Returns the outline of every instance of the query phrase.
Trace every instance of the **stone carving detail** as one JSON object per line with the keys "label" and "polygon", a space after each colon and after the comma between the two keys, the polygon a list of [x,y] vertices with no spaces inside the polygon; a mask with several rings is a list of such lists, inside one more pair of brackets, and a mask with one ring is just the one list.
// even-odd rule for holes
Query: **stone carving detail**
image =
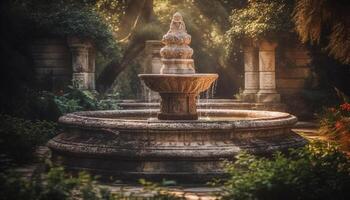
{"label": "stone carving detail", "polygon": [[197,97],[199,93],[207,90],[214,81],[218,78],[218,74],[196,74],[191,57],[194,51],[188,46],[191,41],[191,36],[187,34],[186,27],[181,14],[177,12],[174,14],[171,22],[169,31],[163,36],[162,42],[165,46],[160,51],[162,66],[160,74],[139,74],[139,77],[144,81],[145,85],[153,91],[158,92],[161,97],[161,108],[157,119],[166,120],[198,120],[198,115],[196,107]]}
{"label": "stone carving detail", "polygon": [[277,44],[273,42],[269,42],[264,40],[259,43],[259,84],[259,91],[257,95],[257,101],[260,102],[266,103],[273,102],[279,102],[280,100],[280,96],[277,92],[276,90],[275,69],[275,49],[277,46]]}
{"label": "stone carving detail", "polygon": [[187,34],[186,27],[181,14],[177,11],[173,16],[170,26],[169,32],[162,37],[162,42],[165,46],[160,50],[160,54],[162,58],[163,67],[162,65],[161,73],[168,74],[178,74],[191,73],[195,73],[193,62],[191,58],[193,54],[193,49],[189,47],[191,40],[191,35]]}
{"label": "stone carving detail", "polygon": [[67,40],[69,46],[72,54],[72,66],[73,70],[72,81],[73,87],[80,89],[88,89],[95,90],[95,79],[94,75],[95,71],[95,61],[93,47],[90,41],[74,37],[69,37]]}

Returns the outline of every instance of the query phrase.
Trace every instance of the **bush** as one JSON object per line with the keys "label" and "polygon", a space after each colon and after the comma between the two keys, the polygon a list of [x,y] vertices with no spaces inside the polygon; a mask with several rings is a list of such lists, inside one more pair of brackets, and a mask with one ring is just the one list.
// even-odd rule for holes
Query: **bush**
{"label": "bush", "polygon": [[350,161],[348,157],[334,146],[328,144],[314,143],[303,148],[291,150],[288,157],[280,153],[275,153],[272,159],[264,158],[260,158],[247,154],[240,154],[235,162],[231,162],[226,163],[226,169],[229,174],[229,178],[224,181],[224,192],[223,199],[247,200],[252,199],[266,199],[270,200],[277,199],[338,199],[350,199],[350,192],[349,188],[350,182]]}
{"label": "bush", "polygon": [[29,161],[33,158],[33,153],[38,145],[43,145],[51,138],[56,135],[57,129],[56,123],[44,121],[31,121],[18,118],[12,117],[8,115],[0,115],[0,148],[2,153],[4,154],[15,163],[23,163]]}
{"label": "bush", "polygon": [[117,103],[116,100],[109,98],[105,98],[99,95],[88,90],[81,90],[70,87],[69,86],[69,90],[67,93],[60,95],[51,95],[59,110],[61,115],[64,114],[77,111],[88,110],[103,110],[118,109]]}
{"label": "bush", "polygon": [[281,40],[285,43],[285,38],[280,36],[293,36],[293,25],[291,19],[291,15],[293,8],[293,1],[283,0],[279,1],[263,0],[255,0],[253,1],[248,1],[247,5],[241,8],[237,8],[233,9],[230,18],[230,26],[229,30],[225,34],[227,41],[225,47],[227,50],[228,55],[238,50],[234,49],[238,46],[236,44],[244,38],[260,39],[262,38],[266,39]]}
{"label": "bush", "polygon": [[350,146],[350,103],[345,103],[339,106],[329,108],[325,108],[321,114],[319,115],[320,127],[320,132],[337,141],[340,142],[341,146],[346,150],[349,150]]}
{"label": "bush", "polygon": [[95,9],[93,2],[81,1],[62,0],[49,2],[45,0],[31,0],[23,2],[25,12],[28,12],[28,17],[33,21],[33,25],[36,36],[60,36],[64,37],[69,36],[75,36],[92,39],[94,42],[98,51],[110,57],[116,57],[120,55],[119,49],[113,35],[113,32],[108,25]]}
{"label": "bush", "polygon": [[[117,200],[121,199],[126,200],[130,200],[145,199],[131,194],[126,194],[122,189],[118,192],[112,192],[106,188],[98,186],[93,177],[83,171],[79,173],[78,177],[73,177],[66,173],[62,167],[55,167],[50,169],[47,173],[39,174],[32,180],[26,180],[13,173],[4,174],[0,174],[0,195],[2,200],[20,200],[24,199],[31,200],[62,200],[71,199],[94,200]],[[160,191],[157,185],[146,183],[145,186],[146,190],[150,190],[155,194],[151,197],[144,198],[151,200],[181,200],[185,198],[174,196],[165,191]]]}

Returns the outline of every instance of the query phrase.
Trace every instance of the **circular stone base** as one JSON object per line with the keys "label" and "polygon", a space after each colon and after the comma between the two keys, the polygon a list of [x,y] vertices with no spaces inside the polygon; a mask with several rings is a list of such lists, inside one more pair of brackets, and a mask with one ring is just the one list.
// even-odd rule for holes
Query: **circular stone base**
{"label": "circular stone base", "polygon": [[269,155],[278,150],[283,151],[288,149],[303,146],[307,141],[290,129],[298,120],[288,113],[259,111],[237,110],[198,110],[205,117],[198,120],[181,120],[173,121],[156,119],[157,110],[119,110],[117,111],[103,111],[81,112],[68,114],[58,119],[64,129],[62,133],[49,141],[48,145],[52,151],[53,161],[60,164],[71,170],[86,170],[105,177],[112,177],[116,179],[133,181],[142,178],[154,180],[162,180],[163,178],[185,182],[205,182],[210,180],[214,177],[220,177],[225,175],[221,161],[234,159],[234,156],[243,151],[258,155]]}

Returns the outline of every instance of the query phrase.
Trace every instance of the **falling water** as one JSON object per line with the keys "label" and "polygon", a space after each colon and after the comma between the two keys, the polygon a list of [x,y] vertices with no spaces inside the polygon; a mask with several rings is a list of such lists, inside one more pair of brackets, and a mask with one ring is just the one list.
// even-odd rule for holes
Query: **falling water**
{"label": "falling water", "polygon": [[213,99],[215,95],[217,87],[217,80],[215,80],[212,85],[211,88],[211,98]]}
{"label": "falling water", "polygon": [[[200,108],[200,103],[199,105],[200,101],[200,96],[202,95],[198,95],[197,98],[197,107]],[[198,113],[200,119],[201,117],[201,111],[199,109]]]}
{"label": "falling water", "polygon": [[[206,97],[205,104],[205,109],[208,110],[209,99],[210,97],[210,91],[212,90],[208,89],[205,93],[205,99]],[[206,117],[208,117],[208,114],[206,114]]]}
{"label": "falling water", "polygon": [[143,90],[142,96],[146,103],[146,110],[148,110],[149,118],[151,118],[152,114],[152,108],[150,104],[151,102],[151,90],[146,86],[144,82],[142,82],[142,86]]}
{"label": "falling water", "polygon": [[151,101],[151,91],[148,87],[147,90],[147,106],[149,113],[149,118],[152,117],[152,113],[151,104],[150,105]]}
{"label": "falling water", "polygon": [[[215,80],[209,89],[206,91],[204,97],[205,95],[205,102],[202,103],[205,103],[205,109],[208,110],[210,111],[206,113],[208,113],[209,113],[212,108],[211,104],[209,104],[211,98],[212,99],[213,99],[216,91],[217,85],[217,80]],[[209,120],[210,120],[210,118],[208,114],[206,114],[204,119]],[[198,98],[197,105],[199,105],[199,100]]]}

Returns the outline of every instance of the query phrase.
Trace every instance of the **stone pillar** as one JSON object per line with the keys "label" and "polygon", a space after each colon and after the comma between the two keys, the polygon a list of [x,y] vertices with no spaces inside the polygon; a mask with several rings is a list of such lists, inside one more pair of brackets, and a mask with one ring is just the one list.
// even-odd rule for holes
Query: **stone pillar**
{"label": "stone pillar", "polygon": [[257,95],[257,102],[267,103],[272,102],[280,102],[280,94],[277,93],[276,88],[275,65],[275,48],[277,47],[277,43],[273,42],[269,42],[265,40],[264,40],[259,43],[259,91]]}
{"label": "stone pillar", "polygon": [[[147,40],[145,46],[145,59],[143,63],[143,73],[152,74],[160,74],[160,70],[162,66],[162,64],[160,56],[160,49],[162,48],[163,44],[158,40]],[[155,102],[160,101],[160,97],[158,93],[150,90],[147,86],[143,86],[142,91],[143,95],[142,95],[144,99],[143,100]]]}
{"label": "stone pillar", "polygon": [[244,54],[244,71],[245,69],[244,78],[245,82],[244,83],[244,90],[242,94],[241,95],[241,100],[250,102],[254,102],[256,99],[256,95],[259,89],[259,68],[258,53],[257,49],[253,46],[252,42],[248,42],[250,43],[245,43],[244,50],[243,48]]}
{"label": "stone pillar", "polygon": [[68,44],[70,48],[72,56],[72,66],[73,70],[72,83],[74,88],[82,89],[93,90],[95,89],[95,62],[94,53],[90,57],[88,52],[93,53],[92,49],[91,51],[92,45],[90,41],[74,37],[70,37],[69,39],[68,37]]}

